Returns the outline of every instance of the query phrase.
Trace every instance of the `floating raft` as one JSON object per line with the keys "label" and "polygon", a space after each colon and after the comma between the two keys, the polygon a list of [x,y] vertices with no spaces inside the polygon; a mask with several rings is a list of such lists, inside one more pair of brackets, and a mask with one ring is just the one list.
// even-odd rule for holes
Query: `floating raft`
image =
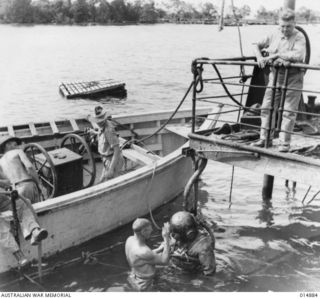
{"label": "floating raft", "polygon": [[78,82],[62,83],[59,85],[59,89],[63,96],[69,99],[86,96],[87,97],[94,96],[98,94],[107,93],[113,94],[118,93],[122,93],[122,94],[126,92],[125,87],[125,82],[116,81],[111,79],[105,79],[107,80],[102,80],[83,82]]}

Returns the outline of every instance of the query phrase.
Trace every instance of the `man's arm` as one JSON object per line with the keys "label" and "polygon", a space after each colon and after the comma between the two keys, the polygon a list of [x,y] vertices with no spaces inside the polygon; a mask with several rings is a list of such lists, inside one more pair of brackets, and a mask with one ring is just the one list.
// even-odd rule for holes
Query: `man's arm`
{"label": "man's arm", "polygon": [[8,180],[4,174],[2,169],[0,165],[0,187],[2,188],[6,188],[10,187],[11,183],[10,184],[10,180]]}
{"label": "man's arm", "polygon": [[253,44],[253,48],[254,54],[256,57],[258,65],[260,68],[264,68],[270,58],[268,57],[263,57],[261,50],[265,48],[268,48],[270,43],[270,38],[271,37],[267,36],[258,42]]}
{"label": "man's arm", "polygon": [[26,170],[28,173],[37,184],[39,185],[40,183],[39,177],[36,171],[36,170],[33,165],[28,158],[25,153],[21,150],[19,150],[19,157]]}
{"label": "man's arm", "polygon": [[151,250],[146,254],[144,258],[150,262],[151,264],[158,265],[164,265],[168,263],[169,262],[170,254],[170,234],[169,223],[165,223],[162,229],[162,236],[164,241],[162,245],[161,244],[159,248],[163,245],[163,249],[161,253],[155,253],[157,252]]}
{"label": "man's arm", "polygon": [[116,146],[115,144],[113,148],[114,152],[111,161],[108,173],[107,174],[107,178],[109,179],[114,177],[115,168],[119,160],[120,156],[120,147],[118,143]]}

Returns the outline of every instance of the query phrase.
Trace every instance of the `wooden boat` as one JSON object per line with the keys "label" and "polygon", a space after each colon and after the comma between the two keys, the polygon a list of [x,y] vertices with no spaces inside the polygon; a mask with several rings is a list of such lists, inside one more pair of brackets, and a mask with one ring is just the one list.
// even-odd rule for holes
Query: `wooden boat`
{"label": "wooden boat", "polygon": [[[110,231],[148,213],[154,209],[173,199],[182,192],[188,179],[192,173],[192,167],[191,160],[182,156],[182,149],[186,144],[187,139],[186,135],[190,128],[184,129],[179,134],[179,128],[186,127],[191,118],[191,110],[180,110],[166,128],[145,141],[143,146],[133,145],[123,148],[123,154],[127,163],[125,173],[106,182],[87,187],[93,179],[91,175],[79,183],[88,188],[70,192],[72,188],[76,189],[80,185],[75,183],[75,176],[65,190],[55,190],[55,196],[33,205],[39,219],[41,226],[47,228],[49,235],[42,245],[43,256],[47,257],[73,246]],[[71,159],[77,153],[70,154],[70,147],[59,148],[66,145],[69,134],[83,132],[85,128],[94,126],[86,119],[77,119],[8,126],[0,128],[1,135],[10,135],[20,137],[26,144],[25,149],[27,153],[37,143],[41,148],[45,148],[49,158],[43,160],[43,151],[36,154],[41,165],[40,169],[50,171],[50,166],[53,162],[56,171],[55,178],[58,189],[66,184],[65,180],[80,172],[65,174],[71,170],[67,163],[55,162],[57,151],[62,150],[68,155],[67,160],[77,166],[77,159]],[[164,111],[153,113],[146,113],[128,116],[120,115],[113,118],[121,138],[122,143],[133,138],[133,134],[138,134],[140,138],[154,134],[159,127],[169,118],[172,112]],[[18,265],[12,255],[0,247],[0,273]],[[20,236],[22,250],[30,261],[37,258],[37,247],[33,247]],[[97,170],[97,175],[102,170],[98,155],[94,155],[93,163]],[[90,157],[83,157],[83,168],[90,168]],[[0,218],[0,222],[10,217],[10,212],[4,212]],[[197,113],[203,116],[207,115],[207,109],[201,108]],[[44,175],[38,168],[40,177]],[[83,171],[85,177],[88,173]]]}
{"label": "wooden boat", "polygon": [[125,94],[126,92],[125,87],[125,83],[111,79],[106,79],[104,80],[100,80],[84,82],[77,82],[61,83],[59,86],[59,90],[62,95],[68,99],[71,99],[79,97],[86,97],[95,96],[99,94],[105,93],[112,94]]}

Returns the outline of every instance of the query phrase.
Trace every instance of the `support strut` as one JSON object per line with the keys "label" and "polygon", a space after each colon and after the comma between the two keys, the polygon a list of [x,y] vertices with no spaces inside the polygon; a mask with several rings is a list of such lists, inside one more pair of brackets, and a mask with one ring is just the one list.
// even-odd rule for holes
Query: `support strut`
{"label": "support strut", "polygon": [[[184,210],[189,212],[195,215],[197,215],[198,194],[198,181],[200,176],[204,170],[207,164],[207,159],[203,158],[200,158],[196,163],[195,171],[187,183],[184,190],[184,201],[183,206]],[[192,187],[195,187],[195,192],[193,201],[190,205],[189,198],[189,197]]]}

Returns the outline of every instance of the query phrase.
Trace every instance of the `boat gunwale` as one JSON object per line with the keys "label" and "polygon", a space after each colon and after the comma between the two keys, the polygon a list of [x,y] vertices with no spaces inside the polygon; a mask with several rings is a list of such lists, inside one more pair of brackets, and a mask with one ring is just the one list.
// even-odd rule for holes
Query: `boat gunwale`
{"label": "boat gunwale", "polygon": [[[182,159],[186,159],[181,155],[182,148],[186,146],[188,142],[178,148],[171,153],[155,161],[156,167],[154,171],[153,164],[146,165],[140,168],[128,173],[124,174],[105,182],[92,186],[88,188],[69,193],[64,195],[49,199],[45,201],[33,204],[36,213],[40,215],[57,210],[63,209],[69,206],[72,206],[76,204],[80,204],[84,201],[86,201],[91,198],[98,197],[108,192],[118,189],[124,185],[131,184],[135,182],[140,181],[153,174],[153,173],[157,174],[162,171],[166,170],[170,165],[175,163]],[[11,213],[9,212],[5,212],[2,214]]]}

